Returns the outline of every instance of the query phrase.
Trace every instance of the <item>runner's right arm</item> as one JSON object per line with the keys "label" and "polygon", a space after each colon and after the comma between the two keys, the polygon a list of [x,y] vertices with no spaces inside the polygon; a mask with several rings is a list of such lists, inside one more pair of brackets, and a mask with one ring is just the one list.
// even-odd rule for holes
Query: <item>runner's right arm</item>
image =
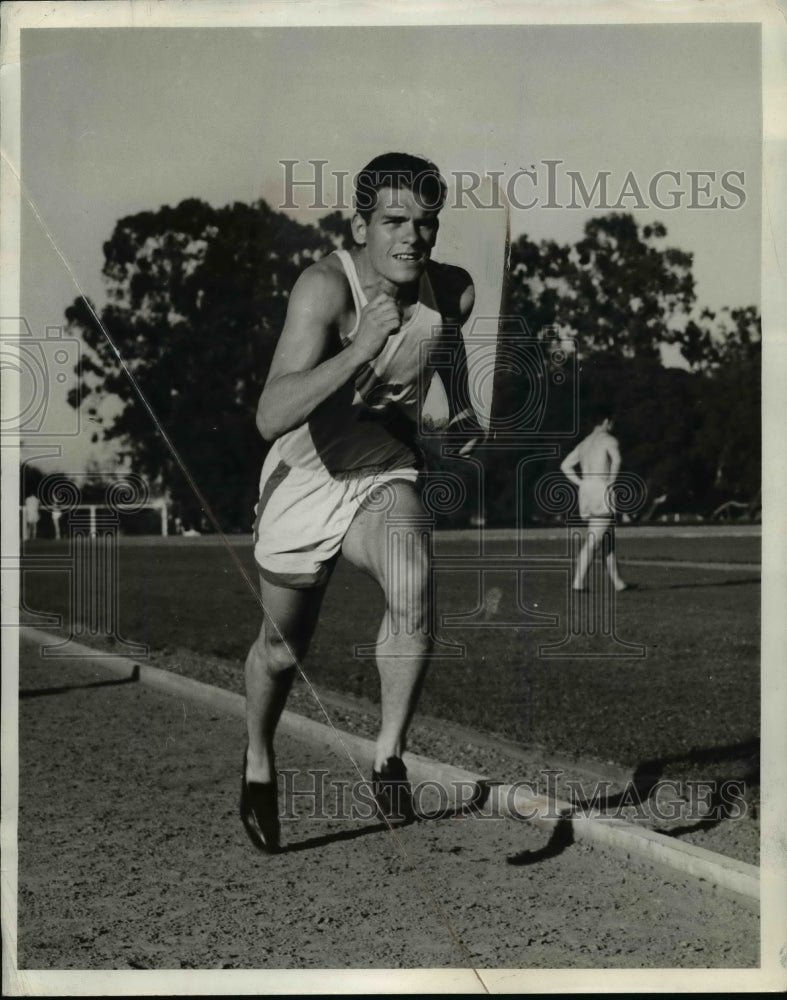
{"label": "runner's right arm", "polygon": [[347,296],[340,277],[317,265],[310,268],[300,276],[291,293],[285,322],[257,409],[257,426],[264,439],[271,441],[304,423],[316,407],[355,376],[361,368],[380,353],[389,335],[399,328],[401,321],[397,308],[391,297],[381,293],[362,310],[358,331],[352,343],[332,357],[326,357],[331,341],[336,335],[336,327]]}
{"label": "runner's right arm", "polygon": [[565,457],[560,466],[561,472],[577,487],[581,486],[581,479],[574,470],[580,461],[579,447],[575,448]]}

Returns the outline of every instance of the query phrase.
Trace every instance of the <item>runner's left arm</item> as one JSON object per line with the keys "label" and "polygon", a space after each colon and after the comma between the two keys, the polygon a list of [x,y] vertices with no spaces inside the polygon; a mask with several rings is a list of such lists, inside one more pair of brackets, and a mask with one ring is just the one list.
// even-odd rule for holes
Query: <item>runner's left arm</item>
{"label": "runner's left arm", "polygon": [[449,419],[445,431],[460,447],[458,453],[461,457],[467,455],[487,436],[480,422],[475,406],[477,402],[469,376],[467,355],[462,329],[471,315],[475,302],[475,289],[469,274],[461,268],[445,265],[441,269],[441,309],[446,320],[444,335],[451,347],[453,363],[449,374],[442,369],[439,373],[448,399]]}
{"label": "runner's left arm", "polygon": [[620,469],[622,461],[618,442],[616,438],[610,436],[607,441],[607,456],[609,464],[608,468],[609,482],[610,484],[614,483]]}

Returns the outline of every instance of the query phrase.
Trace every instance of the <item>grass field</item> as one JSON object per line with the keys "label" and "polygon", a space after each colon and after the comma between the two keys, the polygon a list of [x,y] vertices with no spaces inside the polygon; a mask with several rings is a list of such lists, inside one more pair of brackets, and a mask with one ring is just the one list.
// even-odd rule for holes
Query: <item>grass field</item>
{"label": "grass field", "polygon": [[[460,569],[446,566],[449,558],[471,557],[479,550],[475,535],[437,537],[436,605],[442,620],[437,632],[443,642],[465,648],[460,656],[438,656],[431,665],[421,701],[422,712],[565,754],[589,756],[628,767],[711,777],[755,779],[760,717],[759,587],[759,537],[707,532],[666,532],[660,537],[621,531],[618,548],[625,576],[640,587],[617,598],[614,631],[619,640],[644,647],[644,657],[619,657],[626,648],[610,637],[587,634],[599,618],[589,613],[569,645],[548,658],[542,648],[567,637],[567,570],[537,566],[532,557],[558,557],[567,550],[564,537],[525,534],[522,549],[528,569],[500,567],[500,561],[516,554],[516,540],[501,537],[486,543],[483,576],[468,558]],[[228,660],[239,669],[259,625],[259,604],[218,539],[135,539],[122,539],[119,552],[119,620],[121,637],[149,644],[152,650],[190,650]],[[383,598],[362,574],[340,561],[326,597],[321,618],[305,668],[316,687],[377,700],[378,682],[373,660],[353,655],[355,645],[374,643]],[[23,574],[24,609],[59,613],[70,622],[68,575],[38,571]],[[27,551],[45,566],[47,554],[63,554],[67,544],[40,542]],[[231,544],[253,580],[257,576],[246,539],[233,538]],[[718,563],[720,568],[699,568],[691,563]],[[496,589],[496,601],[484,601]]]}

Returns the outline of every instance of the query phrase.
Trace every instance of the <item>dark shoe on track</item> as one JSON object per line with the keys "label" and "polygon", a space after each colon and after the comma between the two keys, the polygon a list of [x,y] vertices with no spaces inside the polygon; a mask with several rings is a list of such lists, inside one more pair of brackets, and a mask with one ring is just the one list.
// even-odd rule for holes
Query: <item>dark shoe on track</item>
{"label": "dark shoe on track", "polygon": [[407,770],[401,758],[389,757],[382,766],[380,771],[372,770],[372,789],[373,795],[384,817],[390,820],[412,823],[416,818],[413,803],[412,788],[407,776]]}
{"label": "dark shoe on track", "polygon": [[250,840],[259,851],[266,853],[278,853],[280,849],[280,827],[278,811],[278,790],[276,781],[262,783],[246,781],[246,754],[244,754],[240,803],[240,816]]}

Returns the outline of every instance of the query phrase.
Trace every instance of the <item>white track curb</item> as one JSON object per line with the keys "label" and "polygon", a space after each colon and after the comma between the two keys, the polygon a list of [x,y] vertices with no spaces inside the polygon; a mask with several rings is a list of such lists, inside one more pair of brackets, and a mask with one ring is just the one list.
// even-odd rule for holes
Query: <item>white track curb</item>
{"label": "white track curb", "polygon": [[[760,898],[760,871],[757,867],[617,819],[572,814],[573,808],[569,803],[532,794],[527,787],[496,784],[484,776],[408,752],[405,756],[409,774],[414,784],[434,783],[444,789],[465,790],[472,786],[481,787],[488,793],[482,809],[494,815],[525,819],[550,830],[559,823],[570,824],[575,838],[601,844],[641,856],[757,902]],[[245,699],[242,695],[124,657],[103,655],[93,648],[72,642],[73,658],[86,657],[90,663],[126,678],[132,676],[151,689],[206,705],[242,719],[245,715]],[[280,721],[280,731],[315,745],[337,751],[337,741],[352,760],[361,759],[365,766],[373,757],[374,743],[368,739],[285,710]],[[20,636],[23,641],[43,646],[51,645],[52,635],[30,627],[21,627]]]}

